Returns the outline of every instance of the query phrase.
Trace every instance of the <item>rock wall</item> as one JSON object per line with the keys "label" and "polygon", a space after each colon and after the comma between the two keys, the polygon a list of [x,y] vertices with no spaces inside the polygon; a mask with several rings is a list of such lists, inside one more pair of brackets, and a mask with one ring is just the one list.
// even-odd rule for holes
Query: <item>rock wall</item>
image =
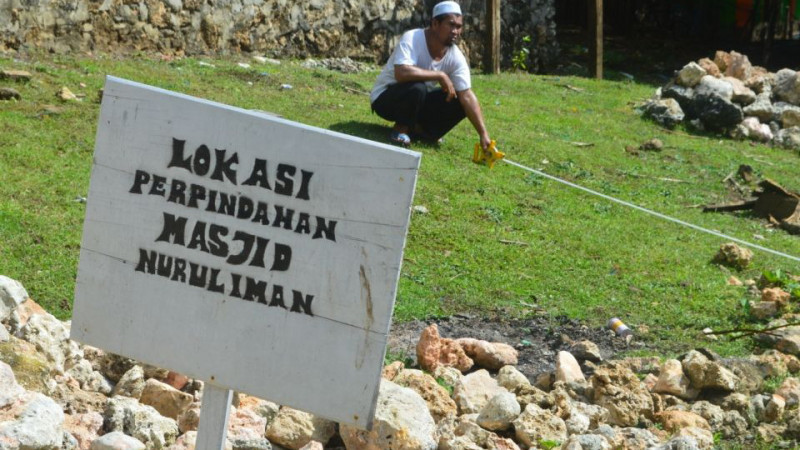
{"label": "rock wall", "polygon": [[[60,53],[76,51],[129,52],[141,51],[180,55],[256,53],[279,57],[343,57],[380,62],[387,58],[398,36],[407,29],[429,24],[431,7],[439,0],[0,0],[0,51],[22,51],[35,48]],[[554,0],[510,0],[502,3],[502,47],[505,66],[510,65],[511,54],[521,46],[523,36],[530,36],[530,66],[532,70],[544,70],[556,57]],[[466,29],[463,46],[474,66],[480,65],[485,27],[485,0],[462,0]]]}

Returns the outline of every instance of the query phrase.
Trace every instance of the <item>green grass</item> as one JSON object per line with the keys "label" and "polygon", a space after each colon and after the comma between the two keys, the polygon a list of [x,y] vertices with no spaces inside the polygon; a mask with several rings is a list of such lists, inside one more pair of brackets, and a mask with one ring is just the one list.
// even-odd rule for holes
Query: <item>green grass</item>
{"label": "green grass", "polygon": [[[431,212],[412,216],[394,318],[401,321],[466,311],[517,318],[534,313],[531,303],[551,314],[583,319],[591,326],[601,326],[614,315],[633,327],[650,329],[644,338],[666,350],[677,351],[703,344],[725,354],[747,351],[747,341],[697,341],[702,328],[733,328],[749,320],[742,309],[743,288],[727,286],[726,280],[732,273],[742,279],[758,277],[762,271],[778,269],[798,274],[798,264],[757,251],[752,268],[737,273],[710,263],[723,240],[669,223],[503,164],[491,170],[469,162],[476,135],[466,120],[450,133],[442,146],[414,145],[423,154],[415,201]],[[303,69],[297,62],[241,68],[234,59],[202,59],[167,61],[141,55],[134,58],[32,55],[18,60],[0,56],[0,68],[29,70],[35,77],[29,84],[13,84],[24,100],[0,103],[0,273],[23,282],[33,298],[62,320],[70,316],[85,204],[74,200],[87,193],[99,104],[97,93],[108,74],[236,106],[275,112],[291,120],[383,142],[389,125],[370,112],[367,95],[378,72],[347,75],[322,69]],[[697,205],[724,201],[731,197],[722,179],[743,164],[795,191],[800,190],[796,172],[800,159],[796,152],[717,137],[666,131],[636,115],[633,104],[653,95],[653,85],[580,78],[507,73],[497,76],[474,75],[474,85],[491,133],[508,158],[613,196],[748,241],[761,234],[759,244],[800,256],[800,238],[766,228],[766,222],[740,214],[703,214]],[[632,155],[624,150],[656,136],[667,145],[663,152]],[[61,102],[54,95],[63,85],[86,97],[80,102]],[[48,103],[63,109],[56,115],[42,113]],[[293,90],[280,90],[281,84],[292,84]]]}

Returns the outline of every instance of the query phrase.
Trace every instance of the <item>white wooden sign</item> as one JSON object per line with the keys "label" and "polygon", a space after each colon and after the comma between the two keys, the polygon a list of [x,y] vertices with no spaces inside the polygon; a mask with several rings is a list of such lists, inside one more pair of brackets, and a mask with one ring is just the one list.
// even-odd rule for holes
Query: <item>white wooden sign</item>
{"label": "white wooden sign", "polygon": [[72,325],[72,338],[105,350],[176,371],[226,389],[234,389],[364,429],[372,422],[420,157],[417,153],[115,78],[109,77],[104,88],[82,243]]}

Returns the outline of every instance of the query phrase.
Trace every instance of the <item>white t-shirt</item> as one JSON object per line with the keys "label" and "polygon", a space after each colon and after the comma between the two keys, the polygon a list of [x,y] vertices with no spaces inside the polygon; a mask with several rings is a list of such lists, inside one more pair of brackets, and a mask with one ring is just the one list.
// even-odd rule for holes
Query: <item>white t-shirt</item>
{"label": "white t-shirt", "polygon": [[[471,81],[469,67],[465,57],[456,45],[450,46],[442,59],[435,62],[428,50],[424,29],[413,29],[404,33],[377,79],[370,95],[370,103],[374,102],[387,87],[398,82],[394,76],[395,65],[413,65],[427,70],[442,71],[449,76],[457,93],[471,88]],[[437,88],[438,83],[431,81],[427,82],[429,90]]]}

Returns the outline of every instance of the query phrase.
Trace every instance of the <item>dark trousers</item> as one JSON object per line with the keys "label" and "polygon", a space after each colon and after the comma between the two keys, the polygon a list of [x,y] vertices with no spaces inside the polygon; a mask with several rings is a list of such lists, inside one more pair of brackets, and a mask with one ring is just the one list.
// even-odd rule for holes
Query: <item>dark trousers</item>
{"label": "dark trousers", "polygon": [[439,88],[429,92],[424,82],[409,82],[390,85],[372,104],[372,108],[380,117],[393,122],[410,127],[413,132],[417,124],[421,127],[427,138],[437,139],[443,136],[454,127],[465,117],[465,113],[458,99],[454,98],[447,102],[445,93]]}

